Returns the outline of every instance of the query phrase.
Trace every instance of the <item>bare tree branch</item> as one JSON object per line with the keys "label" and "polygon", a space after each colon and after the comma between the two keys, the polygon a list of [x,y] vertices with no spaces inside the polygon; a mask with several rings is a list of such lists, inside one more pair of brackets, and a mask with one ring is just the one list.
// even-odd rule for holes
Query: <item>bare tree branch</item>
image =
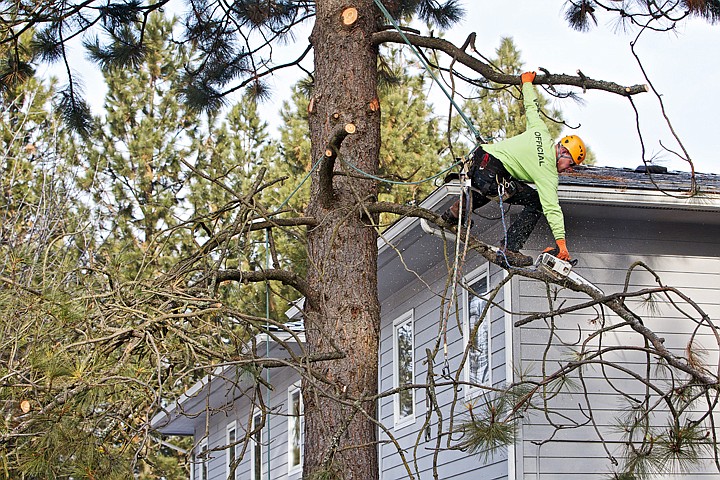
{"label": "bare tree branch", "polygon": [[314,291],[305,279],[297,274],[280,269],[272,269],[261,271],[243,271],[236,269],[231,269],[227,270],[222,270],[217,272],[217,282],[230,281],[235,281],[243,283],[262,282],[273,280],[279,281],[296,289],[310,302],[317,302],[320,298],[318,292]]}
{"label": "bare tree branch", "polygon": [[[500,73],[488,64],[470,55],[450,42],[440,38],[422,36],[406,33],[405,37],[416,47],[429,48],[442,51],[449,55],[456,61],[468,67],[482,75],[488,80],[498,83],[510,85],[521,85],[520,76]],[[648,87],[644,85],[623,86],[612,82],[590,79],[582,75],[575,76],[564,74],[552,74],[536,77],[534,84],[561,85],[574,86],[588,90],[592,89],[605,91],[623,96],[628,96],[647,92]],[[378,45],[389,42],[394,43],[405,43],[405,39],[398,32],[387,30],[373,34],[373,44]]]}

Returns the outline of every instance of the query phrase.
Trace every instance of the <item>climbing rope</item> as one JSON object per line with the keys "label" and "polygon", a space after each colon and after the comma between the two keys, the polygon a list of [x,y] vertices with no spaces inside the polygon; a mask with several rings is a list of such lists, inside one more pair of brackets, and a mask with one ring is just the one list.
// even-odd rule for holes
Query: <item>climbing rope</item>
{"label": "climbing rope", "polygon": [[396,181],[376,176],[361,169],[351,162],[341,157],[342,162],[363,176],[383,183],[399,185],[417,185],[437,179],[457,166],[463,164],[462,160],[456,162],[435,175],[419,180],[410,182],[408,181]]}
{"label": "climbing rope", "polygon": [[449,356],[448,351],[447,328],[452,304],[456,303],[457,293],[457,286],[459,282],[459,274],[462,269],[467,253],[470,233],[471,221],[469,217],[472,205],[472,199],[469,187],[465,183],[465,179],[460,180],[464,182],[461,188],[461,198],[464,198],[467,204],[467,220],[465,223],[465,234],[464,247],[462,253],[460,251],[460,239],[462,231],[463,221],[463,201],[460,202],[458,212],[458,220],[454,259],[452,270],[452,277],[450,299],[443,317],[441,329],[443,337],[443,363],[442,376],[449,376],[450,371],[449,366]]}
{"label": "climbing rope", "polygon": [[386,18],[400,35],[406,44],[407,44],[431,77],[448,99],[451,104],[457,111],[465,123],[472,132],[479,144],[484,142],[480,134],[471,121],[457,104],[452,96],[438,79],[434,72],[416,47],[410,41],[397,22],[384,5],[381,0],[374,0],[375,3]]}
{"label": "climbing rope", "polygon": [[503,228],[504,236],[504,241],[505,249],[499,249],[504,259],[506,265],[510,267],[510,264],[505,251],[507,249],[508,239],[508,229],[506,223],[505,214],[503,206],[503,198],[505,193],[504,184],[501,182],[497,182],[498,188],[498,195],[499,205],[501,213],[501,219]]}
{"label": "climbing rope", "polygon": [[[501,213],[501,219],[503,228],[504,236],[504,241],[505,249],[507,249],[508,239],[508,230],[505,217],[505,212],[503,206],[503,199],[506,193],[505,190],[505,185],[503,181],[498,181],[498,194],[499,206]],[[499,249],[500,253],[504,259],[505,264],[510,270],[510,268],[518,270],[528,270],[528,268],[523,267],[519,267],[511,265],[507,257],[506,253],[504,249]]]}
{"label": "climbing rope", "polygon": [[308,179],[319,165],[323,158],[321,155],[316,161],[309,172],[305,176],[302,180],[298,185],[279,206],[276,211],[280,211],[291,199],[295,195]]}

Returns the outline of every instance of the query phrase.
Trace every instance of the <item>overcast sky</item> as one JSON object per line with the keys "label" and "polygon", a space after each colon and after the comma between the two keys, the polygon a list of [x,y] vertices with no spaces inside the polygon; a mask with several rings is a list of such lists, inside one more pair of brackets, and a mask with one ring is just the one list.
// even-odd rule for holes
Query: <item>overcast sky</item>
{"label": "overcast sky", "polygon": [[[476,47],[484,54],[492,58],[502,36],[511,36],[520,50],[527,69],[545,68],[554,73],[574,74],[579,69],[590,78],[611,81],[624,85],[642,84],[646,82],[629,46],[635,35],[618,33],[600,17],[600,24],[589,32],[581,33],[570,30],[562,16],[563,0],[504,0],[499,8],[497,2],[472,2],[466,0],[466,20],[446,34],[446,38],[460,45],[471,32],[477,32]],[[646,33],[639,40],[636,50],[651,81],[662,97],[667,115],[699,172],[720,174],[720,134],[716,117],[720,107],[720,95],[716,84],[720,78],[720,56],[713,50],[720,36],[720,28],[698,20],[691,20],[672,33]],[[584,106],[567,100],[554,104],[564,112],[568,124],[581,126],[576,130],[565,132],[579,134],[594,151],[599,165],[634,168],[642,163],[642,151],[637,132],[635,114],[627,99],[604,92],[591,91],[582,95]],[[689,170],[689,166],[661,147],[660,143],[674,151],[681,151],[663,118],[658,98],[652,92],[633,96],[640,117],[640,124],[645,142],[645,156],[673,170]],[[101,112],[104,92],[98,70],[78,62],[76,66],[84,78],[87,95],[96,114]],[[277,75],[270,81],[275,95],[263,111],[277,111],[289,94],[288,85],[298,77]],[[298,44],[294,50],[303,48],[308,36],[303,32],[297,36]],[[437,104],[436,113],[446,115],[447,107]],[[486,5],[482,9],[471,5],[476,3]],[[82,53],[76,47],[75,55]]]}

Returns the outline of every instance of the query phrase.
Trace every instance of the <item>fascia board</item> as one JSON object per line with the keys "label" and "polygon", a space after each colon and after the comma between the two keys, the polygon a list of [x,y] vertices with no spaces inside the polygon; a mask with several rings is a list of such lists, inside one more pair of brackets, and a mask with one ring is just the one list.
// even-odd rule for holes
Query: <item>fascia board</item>
{"label": "fascia board", "polygon": [[198,414],[206,408],[206,401],[211,392],[208,390],[211,386],[212,382],[222,381],[227,370],[235,366],[232,364],[216,366],[212,374],[205,375],[203,378],[194,384],[177,399],[172,405],[162,411],[158,412],[150,421],[150,427],[160,431],[165,434],[189,435],[193,433],[192,431],[178,430],[173,428],[176,419],[189,417]]}
{"label": "fascia board", "polygon": [[594,187],[571,185],[560,185],[558,189],[559,200],[567,202],[602,205],[633,206],[649,208],[657,208],[700,211],[720,211],[720,195],[712,193],[690,195],[683,192],[672,192],[668,194],[653,190],[635,189],[625,189],[606,187]]}
{"label": "fascia board", "polygon": [[271,336],[265,333],[259,334],[255,336],[257,348],[256,350],[259,351],[260,345],[268,342],[271,343],[278,343],[278,341],[288,343],[295,343],[298,341],[303,344],[305,343],[305,332],[295,332],[295,336],[287,332],[276,332]]}
{"label": "fascia board", "polygon": [[218,374],[222,375],[223,370],[228,366],[216,367],[214,372],[205,376],[200,380],[194,384],[177,399],[171,406],[156,414],[150,421],[150,427],[153,429],[166,429],[171,426],[174,418],[177,418],[177,409],[187,411],[190,403],[194,400],[199,402],[200,394],[203,389],[211,383],[211,379]]}
{"label": "fascia board", "polygon": [[291,302],[291,307],[284,314],[291,320],[298,320],[304,317],[302,314],[305,304],[305,298],[303,297],[299,299]]}
{"label": "fascia board", "polygon": [[[385,231],[381,233],[377,241],[378,249],[380,254],[405,235],[418,220],[416,217],[403,217]],[[454,182],[441,186],[428,196],[419,206],[429,210],[433,210],[449,196],[458,196],[462,193],[460,183]]]}

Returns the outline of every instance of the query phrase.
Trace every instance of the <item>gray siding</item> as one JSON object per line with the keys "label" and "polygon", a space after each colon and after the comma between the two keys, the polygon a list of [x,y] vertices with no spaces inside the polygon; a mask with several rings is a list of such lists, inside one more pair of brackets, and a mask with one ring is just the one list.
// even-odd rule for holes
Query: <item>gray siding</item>
{"label": "gray siding", "polygon": [[[429,410],[422,389],[417,390],[414,421],[395,426],[393,396],[380,399],[377,414],[383,426],[380,430],[380,477],[384,480],[415,478],[465,479],[556,480],[607,478],[611,465],[605,448],[617,456],[620,438],[613,427],[617,414],[625,409],[612,387],[634,394],[643,393],[636,382],[620,370],[602,372],[599,367],[585,369],[581,380],[576,373],[574,382],[585,381],[589,396],[570,390],[549,400],[557,413],[548,418],[537,411],[525,413],[517,444],[486,460],[448,447],[447,435],[438,440],[438,415],[430,411],[428,439],[424,425]],[[621,291],[629,264],[641,260],[660,275],[664,284],[677,287],[692,298],[714,321],[720,317],[720,225],[711,224],[700,227],[681,218],[676,222],[638,219],[627,214],[630,209],[565,207],[570,252],[581,261],[576,270],[608,293]],[[501,307],[517,312],[545,311],[549,307],[545,284],[516,276],[505,290],[500,292],[490,316],[492,382],[496,387],[514,379],[505,378],[513,370],[538,377],[543,360],[554,368],[559,360],[566,360],[578,346],[572,346],[598,328],[596,310],[583,310],[555,320],[552,336],[547,321],[536,321],[520,328],[506,327],[524,315],[504,313]],[[441,339],[441,301],[448,275],[447,267],[442,260],[428,270],[419,272],[401,288],[382,294],[379,363],[379,392],[393,389],[393,321],[412,310],[413,317],[415,384],[427,383],[427,349],[434,350]],[[270,479],[287,479],[287,390],[300,377],[290,369],[271,370],[273,388],[265,402],[278,410],[269,418]],[[233,407],[210,415],[207,422],[209,446],[213,450],[209,464],[211,480],[226,478],[225,434],[227,424],[236,419],[239,433],[247,426],[251,407],[249,399],[238,394]],[[633,298],[626,302],[643,313],[647,324],[666,339],[666,345],[680,353],[685,352],[687,335],[696,326],[664,301],[651,311],[642,298]],[[437,401],[442,413],[442,432],[447,432],[452,421],[455,426],[467,416],[465,391],[438,386]],[[447,324],[448,364],[451,376],[459,371],[464,346],[462,327],[453,311]],[[604,359],[620,362],[624,367],[644,370],[645,355],[639,352],[609,352]],[[603,345],[643,345],[637,334],[626,328],[603,336]],[[699,331],[695,348],[706,347],[708,365],[718,364],[718,353],[713,335],[707,331]],[[527,253],[539,253],[552,237],[542,220],[527,246]],[[586,423],[590,406],[595,422],[607,441],[603,446],[591,426],[558,430],[552,424]],[[639,269],[632,275],[630,290],[657,286],[653,275]],[[586,296],[563,289],[555,300],[567,306],[586,301]],[[707,465],[706,472],[665,478],[704,479],[719,478],[712,465]],[[238,478],[250,478],[250,455],[247,451],[238,468]],[[442,343],[432,364],[438,383],[443,369]],[[463,271],[468,274],[484,264],[484,260],[470,255]],[[491,289],[501,281],[505,272],[493,266],[489,268]],[[481,236],[489,241],[500,236],[498,222]],[[201,421],[194,437],[197,443],[205,436],[206,424]],[[388,266],[379,272],[382,277],[397,274]],[[605,325],[619,321],[606,310]],[[456,434],[448,446],[457,445]],[[410,257],[418,252],[407,250]]]}
{"label": "gray siding", "polygon": [[[675,223],[618,221],[608,218],[569,218],[568,225],[570,252],[581,261],[576,271],[595,283],[607,294],[622,291],[628,267],[634,262],[642,261],[659,275],[664,285],[676,287],[689,296],[715,321],[720,315],[720,228],[716,225],[697,226],[679,221]],[[584,369],[582,378],[576,373],[570,377],[576,383],[584,381],[590,395],[584,396],[577,389],[564,392],[550,400],[553,409],[562,414],[549,417],[557,425],[570,426],[572,421],[587,424],[589,410],[606,443],[604,447],[592,426],[557,430],[544,415],[537,413],[525,416],[522,431],[522,462],[517,466],[527,480],[601,479],[606,477],[612,468],[605,447],[614,455],[619,456],[622,438],[614,426],[617,417],[630,410],[612,388],[640,396],[643,392],[642,386],[623,371],[596,366]],[[599,328],[596,310],[589,309],[555,319],[552,335],[548,322],[539,320],[515,330],[515,338],[520,343],[515,353],[525,372],[538,376],[544,360],[550,369],[556,366],[555,360],[568,359],[578,343]],[[689,336],[697,325],[675,309],[662,297],[651,306],[643,297],[627,299],[627,304],[643,316],[645,324],[665,339],[665,346],[679,354],[684,354]],[[522,278],[517,285],[516,311],[547,311],[548,301],[544,284]],[[645,371],[645,353],[620,351],[604,354],[603,360],[617,362],[642,375]],[[603,336],[603,346],[643,346],[641,336],[626,327]],[[718,365],[717,343],[709,328],[698,330],[696,348],[706,348],[705,360],[712,370]],[[657,478],[716,479],[718,474],[709,457],[704,466],[687,474]],[[629,291],[658,286],[653,275],[638,268],[631,277]],[[587,297],[564,289],[559,295],[555,306],[562,302],[567,306],[587,301]],[[606,309],[605,325],[618,324],[621,320]],[[691,312],[692,306],[673,297],[684,310]]]}
{"label": "gray siding", "polygon": [[[288,476],[287,452],[288,426],[288,389],[299,381],[299,375],[294,370],[287,368],[275,368],[270,370],[270,380],[274,389],[269,391],[264,385],[257,387],[265,403],[272,411],[267,417],[263,435],[263,479],[284,479],[293,480],[302,478],[302,471],[295,471]],[[237,389],[234,401],[225,408],[205,414],[205,422],[199,422],[194,437],[197,446],[207,436],[210,452],[208,479],[213,480],[227,479],[227,448],[226,433],[227,425],[235,420],[238,436],[244,436],[251,424],[252,398],[255,386],[244,385],[245,395],[241,394]],[[237,466],[235,479],[252,480],[251,444],[249,445]],[[287,357],[287,353],[271,350],[270,356]],[[199,479],[200,464],[194,464],[194,479]],[[268,478],[267,471],[268,458],[271,472]]]}
{"label": "gray siding", "polygon": [[[392,437],[396,443],[380,443],[380,470],[382,480],[413,478],[433,478],[435,465],[439,479],[506,479],[508,474],[506,451],[485,461],[461,451],[448,449],[448,435],[438,440],[438,416],[433,411],[430,416],[429,439],[424,428],[428,411],[424,390],[416,389],[414,421],[395,426],[393,396],[385,397],[379,402],[379,419],[388,431],[380,433],[381,442],[389,442]],[[426,384],[428,371],[426,350],[434,351],[439,341],[440,345],[433,364],[436,382],[443,382],[441,375],[444,366],[441,298],[445,290],[448,273],[447,268],[443,263],[422,274],[422,281],[416,280],[390,297],[382,304],[381,347],[379,357],[379,391],[393,390],[393,321],[412,310],[414,318],[415,384]],[[500,308],[491,308],[491,378],[494,386],[505,383],[505,316]],[[437,387],[437,401],[442,413],[442,430],[447,434],[451,421],[455,425],[467,416],[466,397],[462,388],[456,391],[449,387]],[[464,380],[460,364],[464,350],[462,326],[453,309],[447,323],[448,361],[450,376],[460,372],[460,381]],[[465,265],[464,272],[470,273],[485,264],[472,256]],[[495,268],[491,268],[490,289],[503,274]],[[457,445],[458,434],[454,434],[450,447]],[[502,291],[495,301],[503,304]],[[404,458],[399,454],[398,449],[402,451]]]}

